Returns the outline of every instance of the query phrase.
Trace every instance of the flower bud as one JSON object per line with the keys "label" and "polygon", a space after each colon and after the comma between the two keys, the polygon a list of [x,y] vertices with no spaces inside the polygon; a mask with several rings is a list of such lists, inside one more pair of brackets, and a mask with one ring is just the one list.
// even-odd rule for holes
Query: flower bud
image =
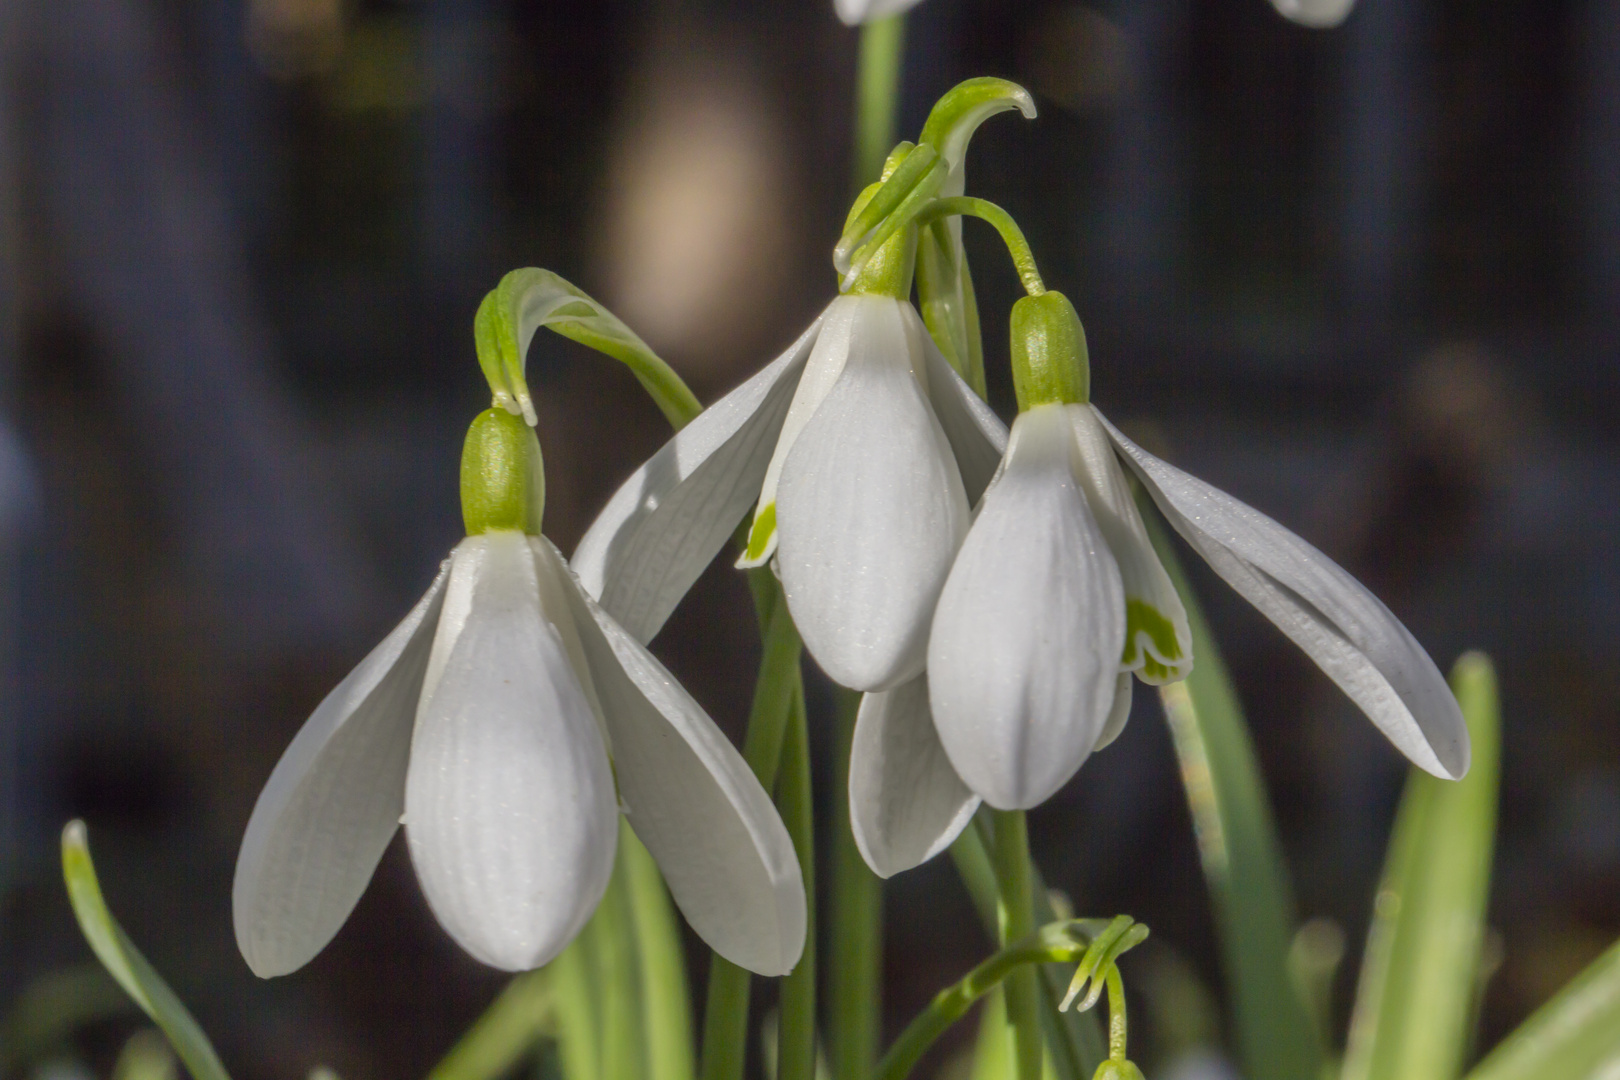
{"label": "flower bud", "polygon": [[470,426],[464,446],[460,479],[464,522],[469,537],[498,530],[516,530],[539,536],[544,504],[544,475],[540,448],[535,433],[521,417],[496,406],[479,414]]}
{"label": "flower bud", "polygon": [[1084,331],[1073,306],[1060,292],[1047,291],[1038,295],[1025,296],[1016,302],[1011,313],[1011,365],[1019,409],[1022,413],[1039,405],[1085,403],[1089,401],[1089,355]]}
{"label": "flower bud", "polygon": [[1144,1076],[1138,1066],[1128,1060],[1116,1060],[1111,1058],[1103,1061],[1093,1076],[1093,1080],[1144,1080]]}

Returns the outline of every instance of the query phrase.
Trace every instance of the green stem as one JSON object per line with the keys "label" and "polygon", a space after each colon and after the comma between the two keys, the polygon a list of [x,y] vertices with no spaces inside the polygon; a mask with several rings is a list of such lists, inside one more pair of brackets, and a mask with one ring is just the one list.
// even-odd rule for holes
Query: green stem
{"label": "green stem", "polygon": [[829,1000],[828,1029],[832,1074],[838,1080],[867,1080],[876,1059],[880,1022],[882,931],[882,882],[866,864],[855,844],[851,827],[847,785],[851,748],[860,695],[852,691],[840,691],[838,702],[838,757],[835,765],[831,929],[832,968],[828,980]]}
{"label": "green stem", "polygon": [[554,996],[550,972],[541,970],[526,973],[513,979],[490,1006],[428,1075],[428,1080],[482,1080],[507,1074],[555,1025]]}
{"label": "green stem", "polygon": [[964,1015],[979,998],[1009,978],[1032,973],[1032,965],[1047,963],[1073,963],[1082,958],[1088,945],[1086,939],[1076,934],[1073,923],[1058,923],[1049,925],[1002,948],[977,966],[958,982],[938,993],[933,1000],[907,1027],[891,1046],[877,1067],[873,1080],[902,1080],[943,1032]]}
{"label": "green stem", "polygon": [[1031,249],[1021,229],[1007,211],[992,202],[977,197],[955,196],[935,200],[915,216],[919,227],[949,216],[975,217],[992,225],[997,231],[1007,249],[1027,293],[1032,296],[1042,295],[1046,291]]}
{"label": "green stem", "polygon": [[1127,1061],[1127,1037],[1126,1004],[1121,977],[1116,966],[1110,964],[1107,969],[1105,979],[1108,995],[1110,1015],[1109,1024],[1109,1055],[1112,1060],[1119,1062]]}
{"label": "green stem", "polygon": [[[744,744],[744,757],[767,793],[774,789],[794,700],[803,692],[799,674],[800,640],[777,582],[764,568],[750,575],[758,613],[764,628],[764,647]],[[751,985],[751,974],[714,953],[711,962],[705,1011],[700,1080],[741,1080],[746,1055],[747,1023]]]}
{"label": "green stem", "polygon": [[778,1080],[814,1080],[816,1049],[816,954],[813,812],[807,719],[801,680],[795,677],[790,705],[790,718],[782,753],[777,805],[797,853],[807,901],[805,950],[797,966],[780,984],[780,1020],[778,1030]]}
{"label": "green stem", "polygon": [[[993,858],[1000,898],[1000,931],[1003,944],[1020,940],[1032,931],[1034,924],[1026,816],[1022,810],[992,812],[996,841]],[[1031,970],[1020,972],[1011,979],[1006,990],[1008,1016],[1015,1030],[1017,1073],[1018,1080],[1042,1080],[1042,1046],[1036,973]]]}
{"label": "green stem", "polygon": [[857,192],[867,184],[878,179],[890,148],[895,141],[898,95],[903,59],[904,33],[904,15],[898,15],[866,23],[862,28],[859,49],[856,99],[854,188]]}
{"label": "green stem", "polygon": [[691,1021],[685,960],[671,900],[653,858],[621,817],[619,857],[625,877],[630,917],[638,950],[648,1080],[691,1080],[694,1074]]}

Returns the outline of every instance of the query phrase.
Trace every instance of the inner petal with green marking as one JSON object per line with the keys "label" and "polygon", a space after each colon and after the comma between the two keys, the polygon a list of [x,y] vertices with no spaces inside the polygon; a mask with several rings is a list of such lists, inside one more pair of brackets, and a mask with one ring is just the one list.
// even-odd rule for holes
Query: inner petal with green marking
{"label": "inner petal with green marking", "polygon": [[1128,596],[1126,603],[1127,631],[1121,665],[1123,670],[1134,671],[1145,682],[1156,685],[1177,681],[1186,677],[1191,671],[1190,659],[1184,654],[1171,618],[1143,599]]}

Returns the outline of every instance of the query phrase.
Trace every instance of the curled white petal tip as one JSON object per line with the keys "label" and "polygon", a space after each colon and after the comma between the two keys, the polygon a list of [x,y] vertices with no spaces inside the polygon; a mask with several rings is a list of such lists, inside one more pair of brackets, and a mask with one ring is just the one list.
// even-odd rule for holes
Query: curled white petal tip
{"label": "curled white petal tip", "polygon": [[[472,957],[501,970],[523,970],[545,964],[572,939],[593,912],[609,881],[617,839],[617,803],[607,755],[590,702],[556,624],[573,620],[570,610],[544,610],[529,543],[516,532],[491,534],[466,541],[458,550],[441,625],[416,726],[405,792],[407,840],[421,886],[440,924]],[[452,624],[450,613],[460,606],[466,617]]]}
{"label": "curled white petal tip", "polygon": [[1427,653],[1398,619],[1366,588],[1316,548],[1253,508],[1142,450],[1093,410],[1120,452],[1172,526],[1216,572],[1290,638],[1345,692],[1413,763],[1435,775],[1455,779],[1467,773],[1470,757],[1468,732],[1451,689]]}
{"label": "curled white petal tip", "polygon": [[1073,430],[1062,406],[1048,404],[1022,414],[1014,425],[1003,473],[986,494],[939,600],[927,656],[930,701],[941,742],[958,774],[987,803],[1001,809],[1028,809],[1047,799],[1074,774],[1099,740],[1117,695],[1117,679],[1125,632],[1124,597],[1120,572],[1075,476]]}
{"label": "curled white petal tip", "polygon": [[850,316],[847,353],[836,381],[798,435],[784,461],[776,493],[778,543],[777,560],[787,600],[810,653],[835,681],[858,690],[885,690],[922,672],[930,616],[968,521],[966,494],[950,444],[928,400],[924,355],[915,351],[902,302],[883,297],[849,296],[836,301]]}
{"label": "curled white petal tip", "polygon": [[[742,757],[698,704],[646,649],[578,586],[569,592],[577,627],[614,748],[614,767],[623,796],[625,817],[659,865],[674,900],[696,932],[723,957],[760,975],[785,975],[795,967],[806,943],[807,905],[797,855],[773,804]],[[536,557],[567,575],[559,556],[543,541],[535,541]]]}
{"label": "curled white petal tip", "polygon": [[332,939],[357,903],[400,821],[415,710],[445,592],[448,561],[418,605],[322,702],[285,751],[259,797],[247,827],[235,871],[232,894],[233,924],[239,948],[251,971],[264,978],[287,974],[306,964]]}
{"label": "curled white petal tip", "polygon": [[1354,0],[1272,0],[1273,6],[1282,16],[1291,21],[1308,27],[1325,29],[1335,27],[1344,22],[1354,6]]}
{"label": "curled white petal tip", "polygon": [[834,0],[834,7],[839,18],[846,26],[854,26],[878,19],[902,13],[917,5],[921,0]]}
{"label": "curled white petal tip", "polygon": [[927,676],[921,676],[891,691],[863,696],[851,747],[849,790],[851,826],[858,849],[873,872],[884,878],[924,863],[945,849],[969,822],[981,802],[957,775],[940,743],[928,705]]}

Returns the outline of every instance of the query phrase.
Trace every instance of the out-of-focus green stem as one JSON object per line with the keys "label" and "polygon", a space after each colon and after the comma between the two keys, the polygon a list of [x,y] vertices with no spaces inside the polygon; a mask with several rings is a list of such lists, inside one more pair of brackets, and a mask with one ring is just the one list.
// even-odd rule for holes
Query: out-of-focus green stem
{"label": "out-of-focus green stem", "polygon": [[865,1080],[871,1074],[878,1047],[881,994],[882,916],[882,882],[865,863],[855,843],[851,828],[847,785],[852,738],[861,695],[851,691],[840,691],[838,702],[838,753],[835,766],[831,908],[830,915],[832,969],[828,974],[828,1037],[832,1073],[836,1080]]}
{"label": "out-of-focus green stem", "polygon": [[428,1080],[486,1080],[505,1075],[545,1035],[553,1029],[555,1022],[552,979],[548,968],[516,976],[489,1007],[428,1075]]}
{"label": "out-of-focus green stem", "polygon": [[653,858],[621,817],[619,853],[638,953],[648,1080],[692,1080],[695,1072],[686,967],[679,930],[668,893]]}
{"label": "out-of-focus green stem", "polygon": [[903,61],[904,15],[897,15],[867,23],[861,28],[856,95],[856,120],[853,186],[855,191],[878,179],[887,155],[895,140],[897,103]]}
{"label": "out-of-focus green stem", "polygon": [[801,680],[794,679],[786,736],[782,750],[777,805],[796,850],[806,895],[806,943],[800,962],[780,984],[780,1019],[778,1031],[778,1080],[814,1080],[816,1051],[816,928],[815,909],[813,813],[807,719]]}
{"label": "out-of-focus green stem", "polygon": [[[1001,940],[1004,945],[1022,939],[1032,932],[1034,923],[1026,816],[1023,811],[992,811],[996,840],[993,858],[1000,899],[1000,922]],[[1021,971],[1011,977],[1006,992],[1008,1016],[1015,1030],[1017,1070],[1018,1080],[1042,1080],[1042,1046],[1037,985],[1035,971]]]}

